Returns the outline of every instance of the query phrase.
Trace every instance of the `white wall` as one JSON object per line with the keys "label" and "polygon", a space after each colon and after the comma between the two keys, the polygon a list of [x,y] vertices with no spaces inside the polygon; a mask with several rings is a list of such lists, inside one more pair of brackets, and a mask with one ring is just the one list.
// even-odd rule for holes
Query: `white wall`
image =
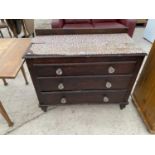
{"label": "white wall", "polygon": [[144,33],[144,38],[153,43],[153,42],[155,39],[155,19],[152,19],[148,20]]}

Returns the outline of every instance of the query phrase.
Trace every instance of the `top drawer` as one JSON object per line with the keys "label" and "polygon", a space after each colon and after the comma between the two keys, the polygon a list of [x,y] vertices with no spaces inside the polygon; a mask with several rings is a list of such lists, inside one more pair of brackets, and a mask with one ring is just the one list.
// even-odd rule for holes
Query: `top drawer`
{"label": "top drawer", "polygon": [[33,64],[33,68],[37,76],[41,77],[54,76],[67,76],[92,75],[99,75],[118,74],[129,74],[133,73],[135,67],[136,61],[120,61],[116,62],[100,62],[94,63],[96,62],[90,63],[77,63],[51,64]]}

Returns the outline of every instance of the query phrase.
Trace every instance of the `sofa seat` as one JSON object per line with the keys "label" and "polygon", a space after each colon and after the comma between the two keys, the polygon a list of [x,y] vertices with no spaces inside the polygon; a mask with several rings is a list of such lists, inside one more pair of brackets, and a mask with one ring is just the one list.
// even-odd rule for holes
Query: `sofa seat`
{"label": "sofa seat", "polygon": [[112,29],[115,28],[113,29],[118,28],[128,28],[126,26],[119,23],[113,22],[107,22],[103,23],[93,23],[94,28],[99,29],[110,29],[108,28]]}
{"label": "sofa seat", "polygon": [[92,25],[88,23],[89,24],[85,23],[80,23],[82,24],[65,24],[63,27],[63,29],[93,29],[93,25]]}

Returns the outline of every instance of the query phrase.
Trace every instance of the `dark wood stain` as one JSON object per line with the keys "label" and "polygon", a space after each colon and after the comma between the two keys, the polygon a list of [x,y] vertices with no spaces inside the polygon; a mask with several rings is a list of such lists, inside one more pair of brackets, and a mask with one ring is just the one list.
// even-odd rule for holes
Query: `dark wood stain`
{"label": "dark wood stain", "polygon": [[[41,91],[59,91],[60,89],[58,88],[59,84],[63,84],[64,88],[63,91],[66,90],[91,90],[96,89],[94,90],[102,89],[100,90],[104,89],[108,90],[109,89],[124,89],[128,88],[130,81],[133,78],[132,75],[122,75],[116,76],[118,75],[111,76],[107,75],[109,76],[78,76],[54,77],[38,77],[38,82],[40,86]],[[107,83],[111,83],[111,87],[107,88],[106,85]],[[121,82],[121,86],[120,84]]]}
{"label": "dark wood stain", "polygon": [[38,35],[61,35],[68,34],[66,35],[75,34],[106,34],[121,33],[128,33],[128,28],[121,28],[123,29],[117,28],[111,28],[107,29],[36,29],[35,31],[37,36]]}
{"label": "dark wood stain", "polygon": [[[129,96],[144,57],[144,54],[124,54],[120,55],[111,55],[89,56],[58,56],[30,55],[26,55],[26,60],[32,79],[39,101],[39,105],[45,112],[48,106],[56,104],[60,105],[62,99],[65,100],[66,104],[73,104],[96,103],[119,104],[121,109],[125,107],[128,103],[128,98]],[[115,68],[115,72],[111,74],[108,72],[108,68],[111,66]],[[57,75],[56,70],[60,67],[62,71],[62,75]],[[63,90],[59,90],[58,85],[63,82],[64,88]],[[106,82],[111,82],[112,86],[111,88],[106,88]],[[108,102],[104,102],[104,96],[106,101],[108,97]]]}
{"label": "dark wood stain", "polygon": [[80,104],[87,103],[99,103],[104,104],[103,98],[106,97],[110,98],[109,99],[109,101],[104,103],[118,103],[116,104],[124,103],[124,105],[127,101],[125,96],[127,92],[126,90],[114,91],[102,91],[104,90],[99,91],[95,90],[95,91],[93,90],[89,91],[73,91],[55,92],[41,92],[42,98],[44,102],[41,103],[45,103],[43,105],[61,104],[61,100],[62,98],[66,98],[66,104],[77,104],[82,103]]}
{"label": "dark wood stain", "polygon": [[154,70],[155,64],[155,42],[154,42],[150,52],[144,66],[142,71],[137,82],[134,90],[132,96],[132,98],[141,116],[145,123],[148,128],[149,132],[154,133],[155,135],[155,68]]}

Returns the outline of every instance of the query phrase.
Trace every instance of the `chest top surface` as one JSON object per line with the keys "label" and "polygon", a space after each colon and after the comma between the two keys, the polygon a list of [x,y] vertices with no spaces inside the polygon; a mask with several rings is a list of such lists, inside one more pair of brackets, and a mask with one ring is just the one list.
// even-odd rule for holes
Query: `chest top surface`
{"label": "chest top surface", "polygon": [[99,55],[120,54],[144,54],[146,53],[142,49],[135,45],[134,41],[128,35],[124,33],[120,34],[94,34],[74,35],[61,35],[41,36],[35,37],[32,41],[32,45],[30,49],[29,50],[26,55],[55,55],[62,56],[87,55]]}

